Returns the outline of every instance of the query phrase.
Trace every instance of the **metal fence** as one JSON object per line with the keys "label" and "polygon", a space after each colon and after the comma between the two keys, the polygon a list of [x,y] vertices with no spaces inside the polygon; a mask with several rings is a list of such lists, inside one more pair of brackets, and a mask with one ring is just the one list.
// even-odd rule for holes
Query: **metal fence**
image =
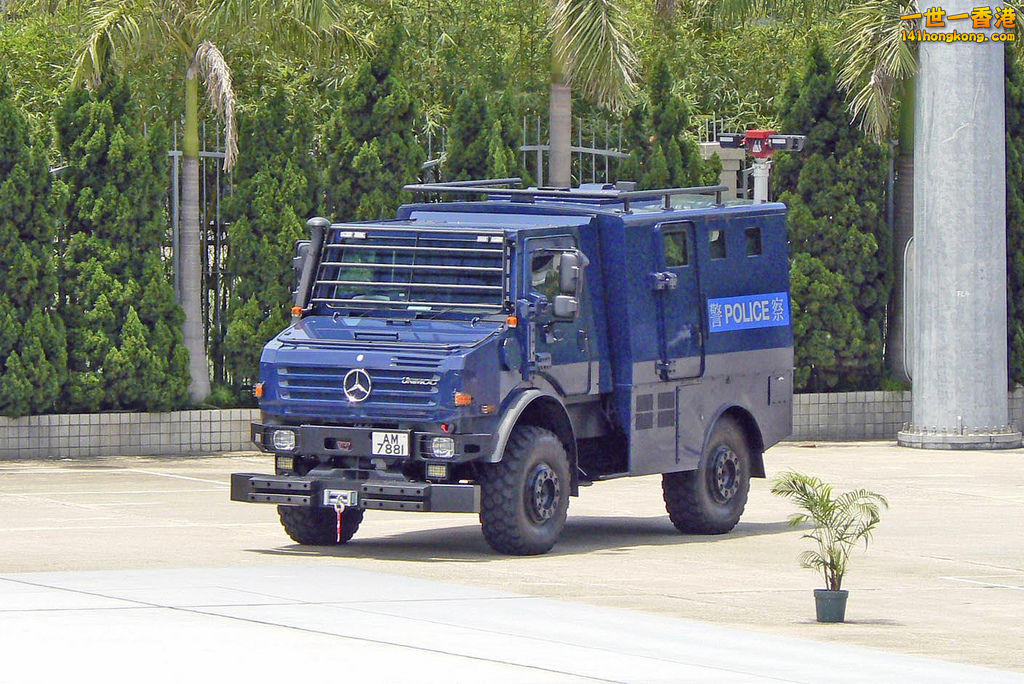
{"label": "metal fence", "polygon": [[[577,116],[574,128],[577,143],[570,148],[573,155],[571,171],[572,179],[578,183],[614,182],[618,175],[618,160],[630,157],[621,151],[622,141],[622,122],[613,124],[609,121],[587,121]],[[544,187],[544,153],[550,154],[550,145],[540,142],[549,136],[543,115],[523,115],[523,142],[519,149],[522,155],[521,162],[523,167],[531,170],[537,187]],[[531,135],[533,142],[529,142]]]}

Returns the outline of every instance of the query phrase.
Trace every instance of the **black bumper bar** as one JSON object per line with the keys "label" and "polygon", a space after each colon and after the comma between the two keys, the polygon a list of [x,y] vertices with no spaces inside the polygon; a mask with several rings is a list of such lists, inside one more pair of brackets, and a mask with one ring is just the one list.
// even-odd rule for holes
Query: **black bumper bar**
{"label": "black bumper bar", "polygon": [[459,484],[414,483],[391,480],[355,480],[344,478],[233,473],[231,477],[231,500],[244,502],[333,508],[337,496],[354,497],[354,506],[365,509],[396,510],[428,512],[454,512],[477,513],[480,509],[480,485]]}
{"label": "black bumper bar", "polygon": [[[394,430],[371,428],[319,425],[271,425],[255,422],[250,427],[251,440],[261,451],[283,455],[356,456],[399,460],[411,458],[427,461],[458,463],[477,459],[491,446],[492,434],[456,434],[419,432],[406,429]],[[373,454],[371,445],[374,432],[396,433],[407,436],[409,451],[408,455]],[[429,445],[433,437],[446,437],[452,439],[455,445],[455,454],[448,458],[435,458]],[[273,448],[271,435],[276,430],[285,430],[295,433],[296,448],[286,451]]]}

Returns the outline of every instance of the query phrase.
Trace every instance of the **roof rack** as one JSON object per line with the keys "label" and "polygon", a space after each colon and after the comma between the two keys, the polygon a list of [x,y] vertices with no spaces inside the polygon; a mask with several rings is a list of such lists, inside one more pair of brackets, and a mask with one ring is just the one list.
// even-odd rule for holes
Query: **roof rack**
{"label": "roof rack", "polygon": [[521,178],[501,178],[435,183],[412,184],[404,186],[405,191],[418,193],[471,194],[494,194],[511,197],[513,201],[534,202],[537,198],[570,200],[577,199],[601,199],[623,201],[623,211],[630,211],[630,200],[648,200],[660,197],[665,210],[671,209],[671,197],[683,194],[715,195],[716,204],[722,204],[722,192],[729,189],[727,185],[704,186],[642,190],[629,189],[585,190],[562,188],[525,188],[501,187],[521,184]]}

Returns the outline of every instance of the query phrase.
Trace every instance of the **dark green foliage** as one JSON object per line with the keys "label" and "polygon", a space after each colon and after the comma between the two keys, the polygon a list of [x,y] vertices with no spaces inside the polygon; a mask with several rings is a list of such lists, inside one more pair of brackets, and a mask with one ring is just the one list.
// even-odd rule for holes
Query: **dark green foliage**
{"label": "dark green foliage", "polygon": [[444,178],[448,180],[467,180],[487,177],[489,145],[487,105],[482,87],[475,86],[463,90],[456,100],[451,123],[447,131],[446,156],[444,167]]}
{"label": "dark green foliage", "polygon": [[136,107],[126,81],[112,78],[95,94],[80,89],[69,94],[55,116],[59,149],[67,167],[61,176],[68,193],[60,244],[61,313],[67,330],[68,378],[60,408],[70,411],[94,411],[102,409],[165,411],[185,406],[189,382],[188,356],[181,339],[182,311],[175,301],[162,250],[166,247],[168,223],[164,205],[167,189],[167,135],[153,126],[145,137],[136,119]]}
{"label": "dark green foliage", "polygon": [[782,99],[781,119],[783,131],[807,134],[806,148],[802,154],[777,155],[772,175],[774,191],[790,208],[788,223],[790,242],[794,329],[796,352],[796,388],[811,391],[877,388],[882,370],[885,310],[891,291],[891,234],[883,217],[887,157],[884,148],[869,142],[851,121],[837,87],[833,69],[820,46],[813,46],[803,73],[789,82]]}
{"label": "dark green foliage", "polygon": [[486,176],[492,178],[505,178],[515,176],[519,171],[519,160],[514,150],[507,145],[504,135],[504,130],[500,120],[495,119],[492,124],[488,136],[488,151],[486,163]]}
{"label": "dark green foliage", "polygon": [[258,380],[258,361],[264,344],[288,324],[294,278],[291,262],[295,241],[308,236],[304,222],[319,209],[320,174],[312,153],[314,130],[312,112],[301,102],[290,98],[285,90],[279,88],[265,93],[261,107],[242,112],[240,134],[240,161],[235,171],[236,185],[224,208],[231,221],[228,238],[229,252],[225,271],[233,291],[227,314],[227,330],[224,343],[225,365],[230,380],[239,396],[251,398],[248,388]]}
{"label": "dark green foliage", "polygon": [[647,77],[645,91],[634,108],[627,115],[623,126],[624,144],[630,155],[620,166],[618,174],[620,179],[637,181],[639,189],[647,189],[718,184],[718,172],[714,166],[702,160],[698,143],[689,131],[689,110],[687,104],[673,89],[673,78],[666,60],[659,56],[653,64]]}
{"label": "dark green foliage", "polygon": [[516,151],[520,143],[521,126],[507,95],[486,96],[482,86],[473,86],[463,91],[457,98],[447,136],[443,177],[447,180],[464,180],[485,178],[522,177],[525,186],[531,182],[525,169],[521,168],[520,158]]}
{"label": "dark green foliage", "polygon": [[1005,49],[1005,58],[1006,175],[1007,283],[1007,294],[1008,372],[1010,386],[1024,384],[1024,70],[1019,62],[1014,49]]}
{"label": "dark green foliage", "polygon": [[414,134],[418,113],[416,104],[395,72],[398,56],[400,29],[395,29],[383,40],[378,52],[344,83],[340,91],[340,103],[327,126],[324,143],[327,163],[327,189],[328,208],[333,218],[373,220],[392,217],[400,203],[411,201],[411,194],[402,191],[402,185],[417,182],[425,154]]}
{"label": "dark green foliage", "polygon": [[4,75],[0,73],[0,247],[0,379],[0,414],[15,416],[52,410],[65,379],[67,359],[63,327],[53,311],[57,289],[57,282],[52,256],[54,235],[52,183],[43,146],[34,142],[25,116],[15,105],[10,87]]}

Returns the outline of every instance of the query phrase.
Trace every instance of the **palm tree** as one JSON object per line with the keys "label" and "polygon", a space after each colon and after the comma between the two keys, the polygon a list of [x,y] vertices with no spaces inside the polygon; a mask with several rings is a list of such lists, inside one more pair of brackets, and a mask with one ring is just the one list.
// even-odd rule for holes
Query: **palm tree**
{"label": "palm tree", "polygon": [[803,511],[789,515],[789,525],[797,526],[810,522],[815,527],[802,536],[815,542],[813,548],[802,553],[800,557],[802,566],[822,572],[827,591],[839,591],[848,566],[848,560],[853,547],[862,541],[866,547],[873,531],[880,520],[880,507],[888,507],[887,499],[883,495],[863,489],[854,490],[834,495],[831,486],[816,477],[788,470],[772,480],[771,493],[794,501]]}
{"label": "palm tree", "polygon": [[[115,58],[129,53],[173,55],[184,69],[185,103],[182,151],[183,162],[180,242],[178,246],[182,304],[185,314],[183,329],[184,343],[190,354],[190,399],[197,404],[211,393],[201,302],[201,276],[199,208],[199,82],[202,78],[211,108],[223,119],[225,130],[224,170],[230,170],[238,154],[234,96],[230,68],[216,41],[236,36],[251,38],[254,33],[272,45],[304,45],[329,43],[331,48],[350,49],[366,43],[342,24],[342,5],[334,0],[283,0],[255,2],[244,0],[95,0],[86,9],[88,38],[76,62],[72,88],[87,83],[97,86]],[[39,6],[41,0],[27,0],[22,4]]]}
{"label": "palm tree", "polygon": [[557,187],[570,187],[571,180],[571,88],[575,87],[598,105],[616,109],[626,104],[636,87],[635,78],[637,59],[630,45],[630,35],[622,9],[614,0],[553,0],[549,26],[552,42],[552,53],[549,122],[550,138],[550,185]]}

